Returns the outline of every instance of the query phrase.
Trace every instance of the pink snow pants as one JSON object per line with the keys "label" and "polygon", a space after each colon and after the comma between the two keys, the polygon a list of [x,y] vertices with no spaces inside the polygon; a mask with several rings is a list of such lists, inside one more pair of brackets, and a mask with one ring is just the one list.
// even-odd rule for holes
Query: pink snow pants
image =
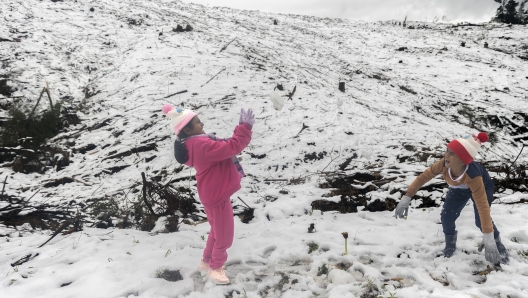
{"label": "pink snow pants", "polygon": [[207,239],[206,246],[203,253],[203,262],[208,263],[211,269],[217,269],[223,266],[226,261],[228,256],[227,249],[231,247],[234,239],[234,216],[230,200],[229,198],[218,206],[213,208],[205,208],[206,215],[211,228],[210,232]]}

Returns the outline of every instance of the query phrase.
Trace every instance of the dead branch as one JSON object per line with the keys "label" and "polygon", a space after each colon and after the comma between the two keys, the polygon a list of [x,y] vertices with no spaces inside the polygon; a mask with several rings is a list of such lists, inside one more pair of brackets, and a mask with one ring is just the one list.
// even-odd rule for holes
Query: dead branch
{"label": "dead branch", "polygon": [[[215,108],[216,106],[216,104],[224,103],[228,101],[230,101],[236,99],[236,95],[237,94],[228,94],[230,95],[226,95],[221,99],[214,102],[209,101],[210,105],[214,106],[212,107]],[[235,96],[235,97],[230,98],[232,97],[230,96]]]}
{"label": "dead branch", "polygon": [[191,109],[196,110],[202,107],[204,107],[208,105],[206,104],[198,105],[188,104],[193,108]]}
{"label": "dead branch", "polygon": [[175,95],[182,94],[182,93],[186,93],[187,91],[188,90],[185,90],[181,91],[168,95],[162,98],[165,99],[171,97]]}
{"label": "dead branch", "polygon": [[[334,158],[331,158],[331,160],[321,171],[323,174],[324,172],[324,170],[335,160],[341,156],[341,150],[340,150],[338,155]],[[333,152],[333,147],[332,150],[331,152]]]}
{"label": "dead branch", "polygon": [[300,130],[296,136],[293,137],[296,138],[297,138],[304,129],[308,128],[308,126],[303,123],[302,129]]}
{"label": "dead branch", "polygon": [[147,182],[144,171],[140,174],[142,175],[143,183],[143,187],[142,192],[143,190],[143,198],[145,203],[147,207],[151,213],[152,215],[156,215],[149,203],[147,199]]}
{"label": "dead branch", "polygon": [[11,263],[11,266],[14,267],[21,265],[33,259],[39,255],[39,253],[34,254],[36,255],[29,254],[25,256],[13,263]]}
{"label": "dead branch", "polygon": [[49,88],[48,82],[46,80],[46,89],[45,89],[48,96],[48,98],[50,102],[50,109],[54,110],[53,109],[53,105],[50,93]]}
{"label": "dead branch", "polygon": [[454,25],[448,28],[450,28],[464,27],[471,26],[484,27],[487,25],[485,24],[477,24],[470,23],[466,24]]}
{"label": "dead branch", "polygon": [[46,87],[44,87],[41,92],[36,104],[35,105],[33,109],[30,114],[29,119],[32,119],[34,113],[46,89]]}
{"label": "dead branch", "polygon": [[202,87],[206,85],[207,84],[222,72],[227,69],[226,68],[225,66],[223,69],[216,74],[214,76],[201,86],[199,87]]}
{"label": "dead branch", "polygon": [[243,203],[245,204],[243,205],[245,205],[249,208],[251,209],[251,207],[249,207],[249,205],[244,202],[240,197],[236,197]]}
{"label": "dead branch", "polygon": [[28,203],[39,191],[40,193],[41,188],[39,188],[25,203]]}
{"label": "dead branch", "polygon": [[69,230],[62,233],[63,235],[67,235],[77,231],[82,231],[82,223],[81,214],[78,212],[73,223],[73,227]]}
{"label": "dead branch", "polygon": [[39,248],[43,247],[46,244],[50,241],[56,236],[63,230],[68,226],[71,224],[71,220],[67,220],[60,226],[48,240],[38,247]]}
{"label": "dead branch", "polygon": [[[521,154],[525,146],[525,144],[523,144],[523,147],[522,147],[520,152],[516,158],[512,163],[510,166],[510,168],[513,166]],[[5,183],[4,181],[4,185],[5,187]],[[3,190],[2,193],[3,195]],[[7,177],[6,178],[7,180]]]}
{"label": "dead branch", "polygon": [[239,37],[235,37],[234,39],[229,42],[223,47],[222,48],[219,52],[221,52],[225,50],[230,44],[238,38]]}
{"label": "dead branch", "polygon": [[0,196],[0,199],[3,199],[5,187],[8,176],[6,175],[5,179],[3,183],[2,192]]}
{"label": "dead branch", "polygon": [[295,85],[291,93],[288,94],[288,100],[292,100],[292,98],[296,91],[296,87]]}
{"label": "dead branch", "polygon": [[43,88],[41,92],[39,97],[35,106],[32,110],[29,117],[30,119],[32,118],[35,111],[45,91],[47,93],[49,101],[50,101],[50,109],[53,110],[53,105],[51,97],[49,90],[49,86],[47,81],[46,83],[46,87]]}

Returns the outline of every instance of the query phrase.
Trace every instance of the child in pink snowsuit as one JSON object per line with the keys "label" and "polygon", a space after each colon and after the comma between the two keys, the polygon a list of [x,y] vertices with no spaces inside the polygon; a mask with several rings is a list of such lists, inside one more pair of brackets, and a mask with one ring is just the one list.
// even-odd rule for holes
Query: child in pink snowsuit
{"label": "child in pink snowsuit", "polygon": [[204,125],[196,114],[190,110],[174,109],[171,105],[165,104],[162,110],[171,119],[177,138],[175,142],[175,156],[178,162],[195,168],[198,194],[203,205],[211,228],[199,267],[203,270],[208,270],[208,275],[216,284],[226,284],[230,282],[225,273],[225,267],[223,266],[227,259],[227,250],[232,244],[234,237],[234,219],[230,196],[241,188],[240,183],[244,173],[236,157],[250,143],[254,121],[254,116],[252,110],[241,110],[239,124],[235,128],[232,138],[228,139],[220,139],[211,134],[206,134],[203,129]]}

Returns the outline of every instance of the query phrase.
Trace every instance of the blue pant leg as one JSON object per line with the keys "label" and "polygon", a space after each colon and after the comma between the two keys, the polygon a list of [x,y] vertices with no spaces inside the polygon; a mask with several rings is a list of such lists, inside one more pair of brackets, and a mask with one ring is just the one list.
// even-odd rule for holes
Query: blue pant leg
{"label": "blue pant leg", "polygon": [[468,189],[461,189],[449,188],[441,213],[441,220],[444,234],[448,235],[452,235],[456,233],[456,227],[455,220],[459,217],[462,210],[465,206],[471,197],[471,191]]}
{"label": "blue pant leg", "polygon": [[[486,191],[487,199],[491,210],[492,201],[493,203],[494,185],[489,185],[491,186],[486,186]],[[475,224],[481,231],[481,223],[479,214],[473,198],[472,197],[474,211],[475,219]],[[499,238],[500,234],[500,233],[495,225],[496,224],[492,221],[494,232],[494,237],[495,239]]]}

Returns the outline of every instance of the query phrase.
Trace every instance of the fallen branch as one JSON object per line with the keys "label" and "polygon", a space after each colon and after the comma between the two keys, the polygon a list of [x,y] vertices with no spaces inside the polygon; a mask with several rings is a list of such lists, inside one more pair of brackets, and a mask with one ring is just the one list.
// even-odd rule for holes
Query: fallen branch
{"label": "fallen branch", "polygon": [[288,100],[292,100],[292,98],[296,91],[296,87],[295,85],[291,93],[288,94]]}
{"label": "fallen branch", "polygon": [[29,254],[25,256],[13,263],[11,263],[11,266],[14,267],[21,265],[33,259],[39,255],[39,253],[34,254],[36,255]]}
{"label": "fallen branch", "polygon": [[235,37],[234,39],[229,42],[223,47],[222,48],[219,52],[221,52],[225,50],[230,44],[238,38],[239,37]]}
{"label": "fallen branch", "polygon": [[237,197],[241,202],[249,208],[251,209],[251,207],[247,204],[239,197]]}
{"label": "fallen branch", "polygon": [[208,105],[206,104],[198,105],[188,104],[193,108],[191,109],[196,110],[202,107],[206,107]]}
{"label": "fallen branch", "polygon": [[297,138],[304,129],[308,128],[308,126],[307,126],[303,123],[302,129],[300,130],[296,136],[293,137],[296,138]]}
{"label": "fallen branch", "polygon": [[69,225],[71,224],[71,220],[67,220],[57,229],[51,237],[50,239],[49,239],[37,248],[41,248],[42,247],[50,241],[56,236]]}
{"label": "fallen branch", "polygon": [[[216,104],[224,103],[228,101],[230,101],[236,99],[236,94],[230,94],[223,97],[223,98],[214,102],[209,101],[210,105],[214,108],[216,107]],[[231,99],[231,96],[235,96],[233,97]]]}
{"label": "fallen branch", "polygon": [[207,84],[222,72],[227,69],[226,68],[225,66],[223,69],[216,74],[214,76],[201,86],[199,87],[202,87],[206,85]]}
{"label": "fallen branch", "polygon": [[485,24],[479,24],[467,23],[469,24],[465,24],[455,25],[451,26],[450,28],[462,27],[471,26],[483,27],[487,25]]}
{"label": "fallen branch", "polygon": [[165,99],[173,96],[176,95],[184,93],[188,92],[186,91],[188,90],[185,90],[181,91],[168,95],[161,99]]}
{"label": "fallen branch", "polygon": [[40,193],[41,188],[39,188],[25,203],[28,203],[39,191]]}
{"label": "fallen branch", "polygon": [[85,185],[86,186],[93,186],[93,184],[90,184],[78,179],[71,177],[66,177],[64,178],[69,178],[77,182]]}

